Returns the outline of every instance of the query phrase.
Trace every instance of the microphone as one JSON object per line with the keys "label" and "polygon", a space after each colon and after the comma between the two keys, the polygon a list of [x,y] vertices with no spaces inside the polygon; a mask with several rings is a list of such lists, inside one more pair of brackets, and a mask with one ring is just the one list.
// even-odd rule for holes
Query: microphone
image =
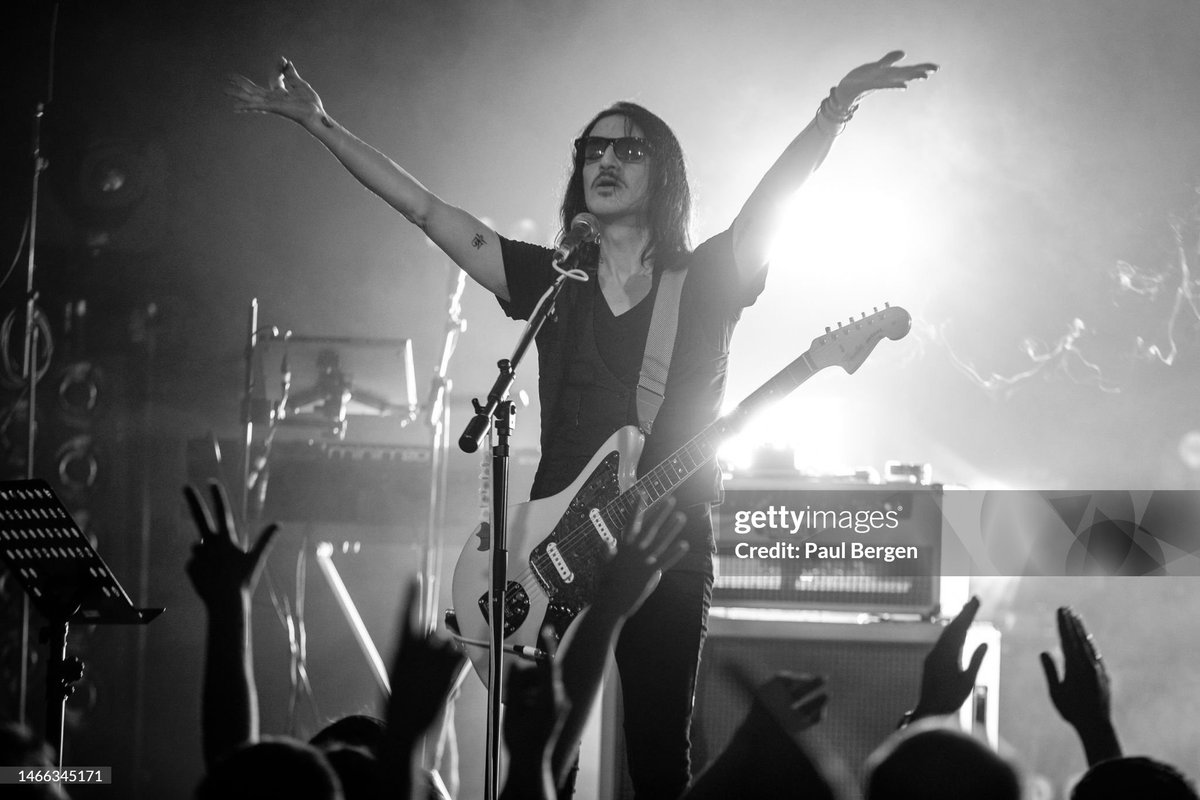
{"label": "microphone", "polygon": [[569,229],[561,238],[555,250],[554,263],[561,265],[570,259],[581,244],[594,241],[599,237],[599,221],[594,215],[585,212],[576,215],[573,219]]}

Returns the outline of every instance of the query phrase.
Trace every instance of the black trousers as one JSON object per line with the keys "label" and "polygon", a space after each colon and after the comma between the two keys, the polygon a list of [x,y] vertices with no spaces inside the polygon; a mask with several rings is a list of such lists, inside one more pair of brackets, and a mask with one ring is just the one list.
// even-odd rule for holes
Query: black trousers
{"label": "black trousers", "polygon": [[673,571],[665,573],[655,591],[623,627],[614,652],[622,687],[626,751],[628,766],[638,800],[675,800],[686,790],[691,776],[689,733],[701,650],[705,638],[713,584],[712,574]]}

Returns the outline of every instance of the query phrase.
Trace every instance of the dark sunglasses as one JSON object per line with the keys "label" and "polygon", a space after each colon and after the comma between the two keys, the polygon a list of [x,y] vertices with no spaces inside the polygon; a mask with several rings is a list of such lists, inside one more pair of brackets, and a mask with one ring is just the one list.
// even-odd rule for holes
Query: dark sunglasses
{"label": "dark sunglasses", "polygon": [[620,161],[627,163],[637,163],[643,161],[647,155],[651,154],[653,149],[650,141],[637,137],[628,137],[612,138],[597,136],[589,136],[575,140],[575,148],[577,157],[582,157],[585,162],[594,162],[602,159],[610,144],[613,148],[614,154]]}

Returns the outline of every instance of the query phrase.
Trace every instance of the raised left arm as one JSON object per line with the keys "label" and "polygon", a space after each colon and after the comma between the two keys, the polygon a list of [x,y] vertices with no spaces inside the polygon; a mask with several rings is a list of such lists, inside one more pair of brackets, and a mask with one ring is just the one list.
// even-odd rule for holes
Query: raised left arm
{"label": "raised left arm", "polygon": [[831,92],[812,121],[789,145],[764,176],[740,211],[733,225],[733,244],[735,260],[740,278],[744,284],[766,266],[769,248],[778,228],[785,202],[821,164],[831,148],[834,139],[851,117],[863,97],[879,89],[904,89],[912,81],[924,79],[938,69],[937,64],[925,63],[909,66],[896,66],[897,62],[904,57],[904,51],[892,51],[878,61],[862,65],[850,71]]}
{"label": "raised left arm", "polygon": [[202,739],[205,764],[210,767],[241,745],[258,741],[259,728],[257,696],[253,673],[250,620],[251,600],[255,584],[265,564],[265,558],[278,526],[269,524],[247,551],[240,544],[233,513],[224,486],[214,481],[210,486],[212,501],[211,511],[193,486],[184,487],[185,497],[199,536],[186,567],[187,574],[206,609],[207,625],[204,682],[202,697]]}

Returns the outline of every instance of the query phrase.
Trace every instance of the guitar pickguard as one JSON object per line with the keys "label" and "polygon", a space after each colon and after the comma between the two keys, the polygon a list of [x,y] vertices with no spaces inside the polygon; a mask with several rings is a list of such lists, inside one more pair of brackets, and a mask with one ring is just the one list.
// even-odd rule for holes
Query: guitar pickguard
{"label": "guitar pickguard", "polygon": [[552,533],[531,551],[529,563],[551,602],[573,618],[590,602],[600,570],[611,554],[610,548],[596,531],[588,517],[592,510],[604,507],[620,494],[619,476],[620,454],[614,451],[606,456],[596,467],[573,498]]}

